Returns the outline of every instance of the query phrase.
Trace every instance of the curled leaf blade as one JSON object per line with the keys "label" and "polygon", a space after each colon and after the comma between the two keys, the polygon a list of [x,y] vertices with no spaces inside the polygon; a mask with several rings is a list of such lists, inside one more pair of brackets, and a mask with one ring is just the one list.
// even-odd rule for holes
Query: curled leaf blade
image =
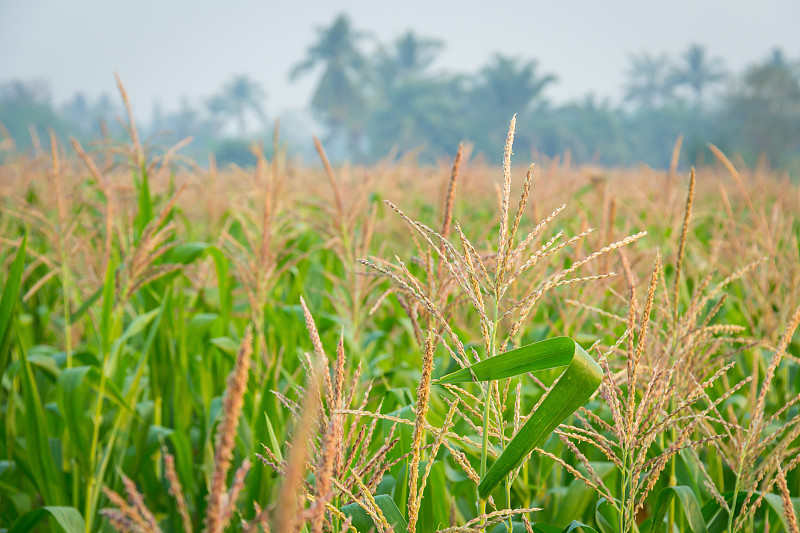
{"label": "curled leaf blade", "polygon": [[519,375],[524,373],[550,369],[569,365],[573,358],[575,343],[570,337],[556,337],[511,350],[479,362],[437,379],[434,383],[444,384],[469,381],[473,381],[473,375],[480,381],[495,380]]}
{"label": "curled leaf blade", "polygon": [[569,337],[556,337],[512,350],[482,361],[441,378],[437,383],[450,383],[475,380],[484,381],[500,379],[530,372],[568,366],[560,378],[520,430],[516,434],[483,478],[478,488],[480,497],[485,500],[502,480],[523,461],[531,451],[545,441],[552,431],[586,402],[599,387],[602,377],[602,369],[584,349]]}

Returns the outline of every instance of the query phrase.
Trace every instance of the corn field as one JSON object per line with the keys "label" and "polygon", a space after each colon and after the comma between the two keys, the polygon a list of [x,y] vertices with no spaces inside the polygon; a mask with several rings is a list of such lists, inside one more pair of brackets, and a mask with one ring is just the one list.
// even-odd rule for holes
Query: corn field
{"label": "corn field", "polygon": [[0,146],[0,406],[0,529],[8,531],[258,532],[642,532],[798,532],[800,464],[800,188],[777,170],[745,167],[736,157],[711,147],[718,160],[702,168],[679,170],[680,138],[669,170],[576,167],[567,160],[535,160],[537,154],[512,153],[515,125],[512,118],[500,169],[470,157],[470,146],[453,147],[453,160],[422,167],[410,159],[371,166],[332,165],[318,140],[319,166],[289,160],[276,132],[271,159],[255,146],[256,166],[248,169],[186,160],[179,150],[142,141],[129,115],[126,140],[104,139],[90,146],[52,136],[48,148],[21,155],[7,138]]}

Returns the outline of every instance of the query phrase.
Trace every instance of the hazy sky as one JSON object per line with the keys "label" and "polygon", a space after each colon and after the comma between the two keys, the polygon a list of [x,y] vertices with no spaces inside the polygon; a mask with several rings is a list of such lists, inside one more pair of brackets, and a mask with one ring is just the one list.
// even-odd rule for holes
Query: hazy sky
{"label": "hazy sky", "polygon": [[268,114],[304,106],[308,102],[315,76],[291,84],[286,75],[315,39],[317,26],[328,25],[338,12],[348,12],[356,28],[371,32],[376,39],[386,42],[410,29],[423,36],[441,38],[446,46],[436,66],[452,72],[476,72],[494,52],[538,59],[543,72],[557,73],[560,81],[548,89],[548,97],[558,102],[581,97],[590,92],[619,99],[630,52],[670,53],[675,59],[692,41],[705,45],[733,71],[766,56],[774,46],[782,47],[788,57],[800,58],[800,0],[731,1],[673,0],[666,2],[607,0],[494,1],[491,8],[488,2],[413,0],[394,1],[297,1],[127,0],[0,0],[0,80],[47,78],[58,102],[81,90],[93,95],[114,90],[113,71],[120,72],[139,115],[148,116],[156,100],[166,109],[177,107],[183,95],[195,103],[214,92],[232,75],[245,72],[259,81],[270,95],[266,103]]}

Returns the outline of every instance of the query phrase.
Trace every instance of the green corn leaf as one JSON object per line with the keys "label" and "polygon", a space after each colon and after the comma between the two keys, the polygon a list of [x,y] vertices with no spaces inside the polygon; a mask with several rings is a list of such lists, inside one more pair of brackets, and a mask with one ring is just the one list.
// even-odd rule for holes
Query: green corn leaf
{"label": "green corn leaf", "polygon": [[203,242],[185,242],[177,245],[167,253],[164,262],[166,263],[187,265],[193,262],[198,258],[203,255],[210,245]]}
{"label": "green corn leaf", "polygon": [[580,522],[574,519],[561,533],[571,533],[574,531],[579,531],[583,533],[599,533],[596,529]]}
{"label": "green corn leaf", "polygon": [[[580,479],[575,479],[569,486],[559,506],[557,515],[553,522],[557,524],[561,524],[566,523],[574,517],[582,517],[596,498],[597,493]],[[610,486],[617,481],[613,478],[618,471],[615,464],[611,462],[591,462],[591,466],[604,482]],[[582,465],[578,465],[577,469],[586,475],[588,475],[586,468]],[[613,481],[609,485],[609,479]]]}
{"label": "green corn leaf", "polygon": [[472,381],[474,375],[477,380],[481,381],[494,380],[516,376],[526,373],[566,366],[570,364],[578,350],[585,352],[570,337],[555,337],[509,351],[503,353],[454,372],[434,381],[441,384]]}
{"label": "green corn leaf", "polygon": [[[374,498],[377,505],[380,509],[389,524],[393,527],[394,531],[406,531],[408,527],[406,522],[394,501],[387,495],[379,495]],[[376,531],[377,529],[372,519],[362,507],[357,503],[352,503],[341,508],[341,511],[347,516],[352,518],[352,526],[356,528],[360,533],[367,533],[370,531]]]}
{"label": "green corn leaf", "polygon": [[[509,531],[507,522],[501,522],[491,529],[491,533],[527,533],[528,530],[524,523],[520,521],[512,521],[512,529]],[[531,526],[533,533],[561,533],[561,529],[547,524],[541,525],[532,525]]]}
{"label": "green corn leaf", "polygon": [[84,533],[86,528],[84,520],[78,511],[74,507],[58,506],[45,506],[30,511],[19,517],[8,531],[8,533],[26,533],[31,530],[41,521],[49,516],[55,519],[59,526],[67,533]]}
{"label": "green corn leaf", "polygon": [[63,472],[57,467],[50,447],[45,405],[41,398],[31,365],[28,360],[27,352],[24,346],[20,343],[21,386],[26,419],[26,434],[25,451],[28,456],[34,481],[45,503],[60,504],[66,501],[63,482]]}
{"label": "green corn leaf", "polygon": [[231,312],[232,302],[229,275],[229,261],[219,249],[213,246],[208,246],[208,253],[212,258],[215,264],[215,268],[217,276],[217,281],[220,309],[220,314],[222,319],[222,323],[227,323],[227,319]]}
{"label": "green corn leaf", "polygon": [[515,376],[529,372],[567,366],[558,383],[551,389],[538,408],[514,437],[486,474],[479,486],[479,494],[482,499],[486,499],[507,474],[517,467],[532,450],[543,442],[558,425],[585,403],[598,388],[602,378],[602,369],[581,346],[568,337],[555,337],[506,352],[442,377],[437,383],[451,383],[476,379],[480,381],[493,380]]}
{"label": "green corn leaf", "polygon": [[[425,486],[418,515],[417,531],[436,531],[447,526],[449,522],[449,514],[450,510],[448,505],[441,504],[450,500],[447,489],[447,482],[444,461],[434,461],[430,475]],[[421,460],[419,465],[420,479],[427,465],[427,460]]]}
{"label": "green corn leaf", "polygon": [[193,462],[191,441],[187,431],[177,429],[168,436],[173,448],[173,454],[175,458],[176,469],[178,477],[188,497],[194,495],[198,490],[193,477]]}
{"label": "green corn leaf", "polygon": [[[715,500],[713,498],[703,506],[702,513],[703,519],[709,533],[720,533],[727,531],[728,519],[728,511]],[[728,504],[729,508],[734,508],[734,516],[737,516],[741,510],[746,496],[746,492],[739,492],[734,504],[734,500],[733,491],[728,491],[721,494]],[[757,491],[753,494],[756,496],[761,493]]]}
{"label": "green corn leaf", "polygon": [[619,513],[608,502],[607,498],[600,498],[595,509],[595,520],[601,533],[616,533],[621,531]]}
{"label": "green corn leaf", "polygon": [[95,303],[102,295],[103,291],[103,287],[100,287],[86,299],[81,306],[70,315],[70,323],[76,323]]}
{"label": "green corn leaf", "polygon": [[137,241],[142,234],[146,226],[154,218],[153,203],[150,191],[149,182],[146,165],[142,164],[140,171],[140,179],[135,179],[136,186],[138,190],[138,212],[135,218],[135,224],[137,232]]}
{"label": "green corn leaf", "polygon": [[[764,494],[764,499],[767,503],[769,508],[774,512],[779,519],[785,531],[790,531],[789,519],[786,513],[781,496],[773,493]],[[800,516],[800,498],[792,497],[790,499],[796,515]]]}
{"label": "green corn leaf", "polygon": [[161,308],[157,308],[138,316],[132,320],[120,337],[117,338],[114,342],[115,345],[122,345],[129,340],[144,331],[147,327],[156,317],[161,312]]}
{"label": "green corn leaf", "polygon": [[272,423],[269,417],[265,412],[265,419],[271,445],[271,449],[278,459],[279,461],[283,461],[283,457],[280,448]]}
{"label": "green corn leaf", "polygon": [[[662,523],[669,508],[670,502],[677,500],[683,512],[690,530],[694,533],[707,533],[707,527],[701,511],[701,507],[694,493],[690,487],[686,486],[670,486],[662,489],[659,493],[654,515],[653,516],[651,532],[655,533],[662,530]],[[666,526],[663,526],[663,530],[666,530]]]}
{"label": "green corn leaf", "polygon": [[[703,505],[702,514],[708,533],[722,533],[727,530],[728,512],[713,499]],[[782,499],[779,495],[770,493],[763,494],[765,505],[764,507],[772,511],[779,521],[784,531],[788,531],[789,526]],[[746,492],[739,492],[736,504],[735,517],[740,513],[746,496]],[[733,506],[733,491],[728,491],[722,494],[729,506]],[[794,507],[796,514],[800,515],[800,498],[792,497],[791,501]],[[754,491],[752,497],[756,498],[762,495],[762,491]]]}
{"label": "green corn leaf", "polygon": [[13,312],[16,305],[20,290],[26,252],[27,233],[23,238],[10,269],[5,283],[2,288],[2,296],[0,299],[0,378],[4,374],[9,360],[9,349],[11,337]]}
{"label": "green corn leaf", "polygon": [[239,343],[229,337],[219,337],[217,338],[213,338],[209,341],[212,345],[218,348],[224,353],[230,356],[235,356],[238,350]]}
{"label": "green corn leaf", "polygon": [[66,369],[60,374],[57,380],[58,391],[57,398],[57,404],[64,420],[66,428],[75,444],[75,449],[80,454],[83,464],[89,464],[88,452],[91,435],[87,422],[86,424],[88,400],[85,394],[86,388],[84,382],[91,367],[87,366],[81,366]]}
{"label": "green corn leaf", "polygon": [[106,357],[111,348],[112,326],[112,315],[114,308],[114,299],[116,286],[115,271],[115,265],[113,260],[108,262],[106,270],[103,287],[103,302],[100,326],[100,335],[102,342],[102,347],[103,357]]}
{"label": "green corn leaf", "polygon": [[[534,533],[562,533],[561,527],[560,528],[548,523],[539,522],[531,524],[531,528]],[[525,532],[527,533],[527,529],[523,522],[523,528],[525,528]]]}

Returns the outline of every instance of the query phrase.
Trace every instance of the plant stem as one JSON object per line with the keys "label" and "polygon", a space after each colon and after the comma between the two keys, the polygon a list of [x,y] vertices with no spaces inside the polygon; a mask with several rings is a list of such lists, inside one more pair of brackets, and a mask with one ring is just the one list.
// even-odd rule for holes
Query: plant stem
{"label": "plant stem", "polygon": [[625,442],[622,455],[622,480],[620,510],[620,522],[621,531],[627,533],[633,530],[633,525],[634,521],[633,516],[635,503],[633,498],[632,487],[631,469],[632,455],[628,447],[628,443]]}
{"label": "plant stem", "polygon": [[481,457],[480,474],[481,479],[485,476],[487,469],[488,441],[489,410],[489,403],[490,399],[492,382],[487,380],[486,385],[486,398],[484,403],[483,422],[483,433]]}
{"label": "plant stem", "polygon": [[70,275],[66,259],[62,253],[61,272],[62,274],[61,279],[63,303],[63,310],[64,330],[65,340],[66,368],[72,368],[72,343],[71,320],[69,298]]}
{"label": "plant stem", "polygon": [[[483,433],[481,454],[480,477],[482,481],[486,475],[487,469],[489,427],[490,405],[492,399],[492,389],[494,382],[487,381],[484,401],[483,422]],[[496,337],[499,309],[498,295],[495,291],[494,300],[494,310],[488,357],[494,357],[496,354]],[[486,502],[484,499],[480,499],[479,506],[479,515],[485,514]]]}
{"label": "plant stem", "polygon": [[738,499],[738,491],[740,483],[743,466],[745,452],[746,450],[746,443],[743,447],[742,453],[740,457],[739,468],[737,472],[734,490],[733,495],[733,500],[731,509],[729,513],[728,524],[727,529],[727,533],[732,533],[733,518],[735,513]]}
{"label": "plant stem", "polygon": [[[481,454],[480,475],[482,481],[486,475],[487,469],[488,441],[489,409],[491,398],[491,392],[492,382],[487,380],[486,385],[486,394],[484,402],[483,423],[483,433]],[[486,504],[486,500],[479,497],[479,516],[485,514]]]}
{"label": "plant stem", "polygon": [[[96,499],[92,497],[95,491],[99,492],[102,481],[102,476],[97,475],[96,459],[98,451],[100,426],[102,422],[102,407],[105,393],[105,389],[107,377],[107,366],[109,361],[112,357],[111,335],[111,331],[102,331],[103,339],[103,360],[100,369],[100,380],[98,390],[98,395],[93,418],[93,428],[89,459],[91,477],[90,477],[87,490],[86,513],[86,532],[88,533],[91,529],[94,512],[93,505]],[[115,310],[112,328],[121,321],[121,311]]]}
{"label": "plant stem", "polygon": [[[511,474],[508,474],[505,481],[506,497],[506,505],[508,509],[512,509],[511,500],[511,481],[510,483]],[[509,515],[508,522],[508,532],[512,533],[513,529],[512,517]]]}
{"label": "plant stem", "polygon": [[[677,484],[675,463],[677,457],[673,456],[670,460],[668,486],[674,486]],[[670,501],[668,515],[668,527],[667,531],[672,532],[674,528],[675,520],[675,503],[674,498]],[[676,438],[674,427],[670,429],[670,439],[671,443],[674,443]],[[670,412],[673,412],[672,400],[670,400]]]}

